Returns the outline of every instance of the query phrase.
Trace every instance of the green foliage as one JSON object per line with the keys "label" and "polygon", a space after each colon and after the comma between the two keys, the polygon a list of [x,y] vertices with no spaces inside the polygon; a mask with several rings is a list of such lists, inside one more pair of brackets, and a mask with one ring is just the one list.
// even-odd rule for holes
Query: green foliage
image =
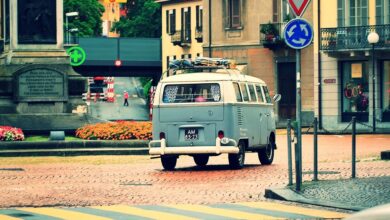
{"label": "green foliage", "polygon": [[278,30],[274,23],[269,22],[268,24],[265,24],[261,26],[260,32],[267,35],[274,35],[274,36],[278,35]]}
{"label": "green foliage", "polygon": [[99,3],[98,0],[64,0],[64,26],[65,24],[65,13],[70,12],[79,12],[78,18],[72,17],[68,17],[68,25],[69,29],[78,28],[78,36],[82,37],[97,36],[101,35],[102,31],[102,22],[101,18],[104,11],[104,6]]}
{"label": "green foliage", "polygon": [[120,33],[121,37],[161,37],[161,11],[160,4],[155,2],[154,0],[128,0],[127,4],[128,12],[126,17],[121,17],[119,21],[114,23],[112,30],[113,31],[115,30]]}

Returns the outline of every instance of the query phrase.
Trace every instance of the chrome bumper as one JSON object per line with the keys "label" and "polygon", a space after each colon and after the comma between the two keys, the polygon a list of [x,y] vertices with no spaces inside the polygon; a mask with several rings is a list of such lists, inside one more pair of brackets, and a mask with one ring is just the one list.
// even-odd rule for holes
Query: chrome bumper
{"label": "chrome bumper", "polygon": [[158,155],[177,154],[181,155],[196,154],[223,154],[221,153],[237,154],[239,151],[236,141],[230,138],[228,144],[221,144],[221,139],[217,137],[215,146],[190,146],[170,147],[166,145],[166,140],[164,139],[158,140],[154,140],[149,142],[149,155]]}

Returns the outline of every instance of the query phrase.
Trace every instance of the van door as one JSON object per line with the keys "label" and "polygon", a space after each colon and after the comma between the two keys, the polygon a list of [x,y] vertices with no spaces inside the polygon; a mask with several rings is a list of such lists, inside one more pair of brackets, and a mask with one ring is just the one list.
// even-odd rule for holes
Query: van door
{"label": "van door", "polygon": [[262,91],[261,86],[257,84],[256,87],[256,93],[258,98],[258,102],[262,105],[259,108],[259,123],[258,125],[259,129],[259,141],[260,145],[263,145],[267,144],[268,123],[267,110],[266,101]]}
{"label": "van door", "polygon": [[275,128],[275,123],[273,109],[271,97],[270,97],[268,89],[266,86],[263,86],[263,90],[265,98],[265,99],[267,103],[268,104],[266,109],[267,121],[267,137]]}
{"label": "van door", "polygon": [[255,87],[253,83],[249,83],[247,84],[250,98],[250,102],[251,104],[248,108],[250,115],[250,120],[248,120],[248,125],[250,137],[253,141],[252,145],[256,146],[260,145],[260,135],[261,137],[260,131],[260,127],[258,123],[260,119],[261,115],[261,108],[259,108],[259,106],[255,90]]}

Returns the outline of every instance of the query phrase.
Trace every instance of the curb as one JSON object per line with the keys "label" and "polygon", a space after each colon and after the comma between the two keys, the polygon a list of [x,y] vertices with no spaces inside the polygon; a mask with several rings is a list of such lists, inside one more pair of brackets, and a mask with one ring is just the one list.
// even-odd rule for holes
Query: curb
{"label": "curb", "polygon": [[390,151],[382,151],[381,154],[381,160],[390,160]]}
{"label": "curb", "polygon": [[148,155],[149,151],[148,146],[149,141],[138,140],[116,141],[106,141],[94,140],[92,141],[53,141],[31,142],[6,142],[0,143],[0,157],[9,157],[32,156],[82,156],[89,155],[93,156],[98,155]]}
{"label": "curb", "polygon": [[365,207],[355,206],[333,202],[326,201],[322,200],[317,200],[309,199],[289,188],[271,188],[265,190],[265,197],[267,198],[281,200],[295,202],[314,205],[343,209],[347,210],[360,211],[364,209],[371,208],[369,207]]}

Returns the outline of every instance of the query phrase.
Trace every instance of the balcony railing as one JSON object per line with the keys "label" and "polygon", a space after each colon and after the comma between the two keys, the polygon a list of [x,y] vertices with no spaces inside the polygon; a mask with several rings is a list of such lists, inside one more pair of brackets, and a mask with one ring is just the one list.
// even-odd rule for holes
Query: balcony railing
{"label": "balcony railing", "polygon": [[390,49],[390,25],[375,25],[373,26],[359,26],[347,27],[329,28],[325,28],[321,29],[321,51],[330,52],[360,50],[366,50],[372,47],[367,41],[367,37],[369,33],[374,31],[378,33],[379,37],[379,42],[374,46],[378,49]]}
{"label": "balcony railing", "polygon": [[[275,49],[282,48],[286,46],[283,38],[283,32],[284,28],[287,23],[268,23],[266,24],[260,24],[260,44],[261,44],[265,47],[271,49]],[[275,30],[270,32],[273,32],[271,33],[264,33],[264,29],[270,30],[269,29]]]}
{"label": "balcony railing", "polygon": [[197,27],[195,33],[195,39],[196,39],[198,43],[203,42],[203,34],[202,27]]}
{"label": "balcony railing", "polygon": [[191,30],[189,29],[185,30],[178,30],[172,35],[171,36],[171,43],[175,44],[173,45],[178,45],[183,47],[184,46],[189,46],[191,43]]}

